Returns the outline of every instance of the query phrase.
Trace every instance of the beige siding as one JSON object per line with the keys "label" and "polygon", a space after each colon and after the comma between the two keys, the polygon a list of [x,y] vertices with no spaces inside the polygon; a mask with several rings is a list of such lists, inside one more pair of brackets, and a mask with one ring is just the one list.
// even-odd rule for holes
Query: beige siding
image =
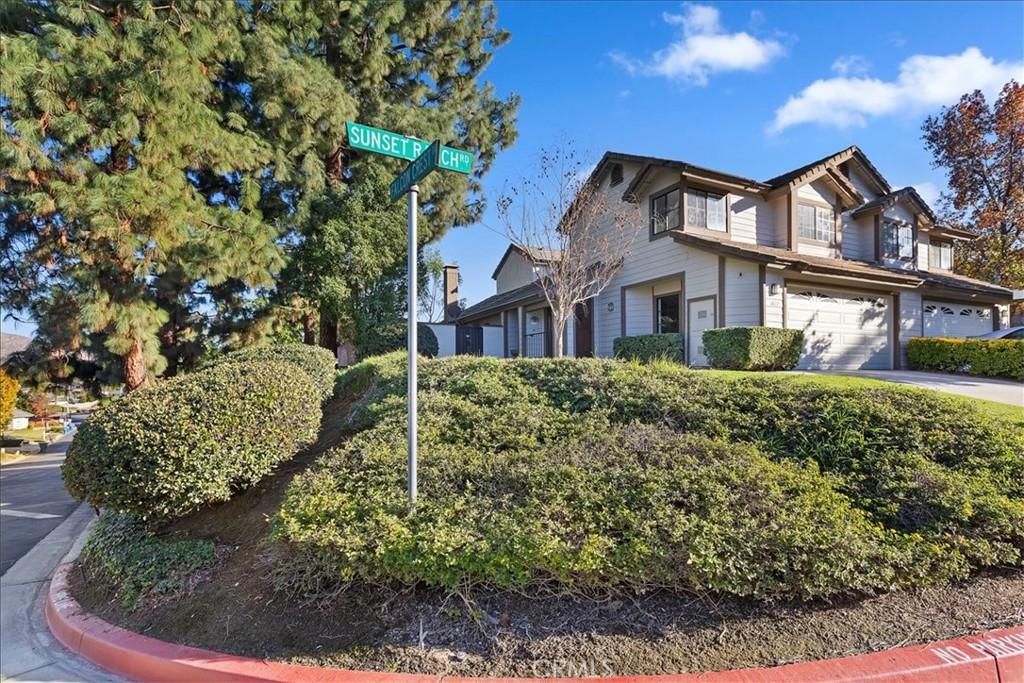
{"label": "beige siding", "polygon": [[[724,326],[755,326],[760,324],[760,303],[759,266],[755,262],[732,259],[726,259],[725,282],[725,319]],[[718,325],[723,325],[721,320]]]}
{"label": "beige siding", "polygon": [[874,224],[873,217],[863,217],[857,220],[851,218],[849,212],[842,215],[842,253],[845,258],[857,259],[871,262],[874,258]]}
{"label": "beige siding", "polygon": [[811,243],[800,241],[797,246],[797,253],[807,254],[815,256],[828,257],[833,257],[835,254],[835,250],[823,243]]}
{"label": "beige siding", "polygon": [[769,204],[769,214],[771,215],[773,223],[774,246],[781,248],[787,248],[788,242],[789,220],[789,206],[788,195],[785,194],[772,200]]}
{"label": "beige siding", "polygon": [[797,192],[800,199],[806,199],[825,203],[829,205],[834,205],[835,201],[835,192],[823,180],[817,180],[810,183],[806,184],[798,188]]}

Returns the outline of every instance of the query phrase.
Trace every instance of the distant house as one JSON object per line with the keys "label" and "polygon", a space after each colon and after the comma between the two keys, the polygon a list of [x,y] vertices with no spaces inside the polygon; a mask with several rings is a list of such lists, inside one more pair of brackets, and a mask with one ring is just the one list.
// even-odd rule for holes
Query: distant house
{"label": "distant house", "polygon": [[[978,335],[1009,325],[1010,289],[954,273],[957,246],[975,238],[974,234],[944,225],[914,188],[893,188],[859,148],[851,147],[768,180],[758,181],[673,160],[610,152],[599,163],[589,180],[618,201],[639,204],[648,221],[615,277],[599,295],[580,306],[564,333],[567,356],[612,356],[615,337],[662,333],[682,333],[687,364],[707,365],[702,339],[705,329],[734,326],[770,326],[803,330],[805,346],[800,369],[897,369],[905,365],[907,340],[913,337],[964,337]],[[497,343],[466,345],[453,351],[510,357],[552,356],[552,316],[538,280],[558,255],[512,246],[505,252],[494,274],[497,293],[463,310],[455,322],[462,337],[473,338],[474,329],[493,334]]]}
{"label": "distant house", "polygon": [[12,431],[28,429],[29,427],[29,421],[32,416],[32,414],[19,409],[15,409],[12,414],[12,417],[5,429]]}

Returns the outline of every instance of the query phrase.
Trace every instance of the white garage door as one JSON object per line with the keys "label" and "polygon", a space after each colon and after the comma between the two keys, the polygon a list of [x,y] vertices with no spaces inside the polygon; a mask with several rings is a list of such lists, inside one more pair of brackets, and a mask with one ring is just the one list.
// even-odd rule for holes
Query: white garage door
{"label": "white garage door", "polygon": [[925,300],[923,314],[923,329],[925,337],[964,337],[980,335],[993,331],[992,309],[986,306],[968,305],[950,302],[932,301]]}
{"label": "white garage door", "polygon": [[801,369],[888,369],[892,367],[892,352],[890,338],[891,298],[887,296],[865,294],[839,290],[813,288],[791,284],[787,292],[787,327],[804,331],[804,352],[797,367]]}

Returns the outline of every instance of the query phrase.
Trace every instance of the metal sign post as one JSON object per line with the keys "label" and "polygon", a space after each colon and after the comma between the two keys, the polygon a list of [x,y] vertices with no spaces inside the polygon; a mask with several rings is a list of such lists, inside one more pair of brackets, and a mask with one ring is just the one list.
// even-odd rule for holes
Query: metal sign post
{"label": "metal sign post", "polygon": [[473,158],[471,153],[441,145],[439,140],[432,143],[349,121],[346,128],[350,148],[411,160],[409,164],[392,182],[389,189],[390,200],[394,201],[406,193],[408,197],[408,229],[407,233],[408,313],[407,345],[408,349],[407,424],[407,488],[410,507],[414,507],[417,497],[417,383],[418,334],[417,257],[418,182],[436,168],[466,174],[471,173]]}
{"label": "metal sign post", "polygon": [[407,492],[410,506],[414,506],[417,498],[417,403],[418,314],[417,287],[418,281],[417,264],[417,246],[418,186],[414,184],[408,189],[408,244],[407,267],[408,273],[407,302],[408,318],[407,341],[408,350],[407,391]]}

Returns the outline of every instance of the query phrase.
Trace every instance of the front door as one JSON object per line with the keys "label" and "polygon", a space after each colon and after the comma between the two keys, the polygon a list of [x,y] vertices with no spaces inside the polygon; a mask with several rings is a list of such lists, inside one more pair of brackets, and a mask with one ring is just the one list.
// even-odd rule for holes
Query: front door
{"label": "front door", "polygon": [[575,344],[574,353],[575,357],[589,357],[593,356],[593,298],[588,300],[576,306],[575,313],[574,346]]}
{"label": "front door", "polygon": [[703,331],[716,327],[716,298],[712,296],[688,301],[688,335],[687,342],[689,365],[694,366],[708,366],[707,358],[704,352],[703,337]]}

